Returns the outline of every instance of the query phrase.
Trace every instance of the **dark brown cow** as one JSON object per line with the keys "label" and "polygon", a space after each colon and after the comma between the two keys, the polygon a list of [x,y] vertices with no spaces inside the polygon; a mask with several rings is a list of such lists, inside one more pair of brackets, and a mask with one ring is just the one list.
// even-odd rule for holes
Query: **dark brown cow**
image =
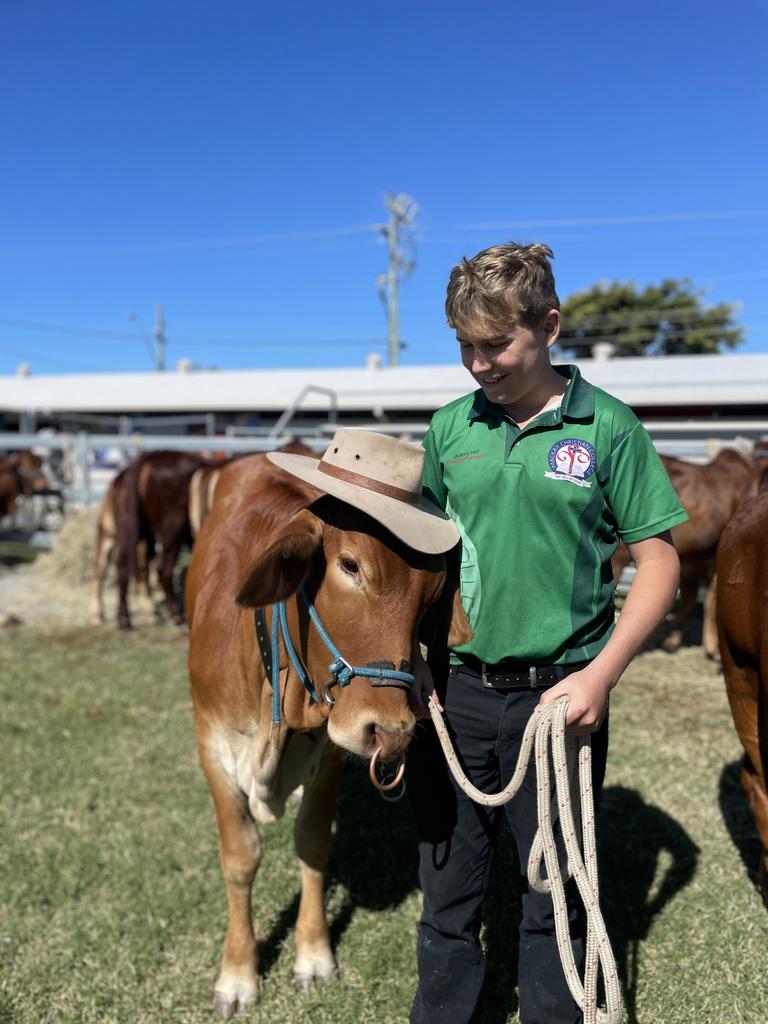
{"label": "dark brown cow", "polygon": [[[117,531],[115,515],[115,504],[125,500],[124,492],[127,485],[126,470],[122,470],[110,483],[99,510],[93,560],[91,603],[91,620],[95,625],[106,621],[103,594],[107,572],[114,559],[117,539]],[[136,559],[136,574],[139,593],[145,601],[147,613],[154,616],[156,612],[152,590],[157,587],[157,577],[156,563],[147,538],[139,541]],[[154,576],[154,587],[150,579]]]}
{"label": "dark brown cow", "polygon": [[759,880],[764,901],[768,904],[768,793],[766,789],[766,771],[768,767],[768,490],[762,489],[737,511],[724,531],[717,553],[717,618],[721,657],[728,696],[735,725],[745,752],[741,770],[741,783],[751,806],[762,846]]}
{"label": "dark brown cow", "polygon": [[[724,528],[738,505],[754,490],[757,470],[752,460],[731,449],[723,449],[711,463],[698,465],[662,454],[661,459],[689,518],[688,522],[672,528],[672,535],[681,563],[680,593],[663,644],[664,649],[675,652],[682,644],[684,624],[696,603],[699,587],[706,584],[707,594],[705,600],[702,644],[707,657],[718,659],[715,602],[714,560],[718,542]],[[621,544],[612,561],[614,578],[618,579],[623,568],[631,560],[627,547]]]}
{"label": "dark brown cow", "polygon": [[192,543],[188,512],[189,481],[194,473],[205,462],[199,454],[173,451],[157,451],[144,454],[125,470],[125,484],[114,496],[114,508],[117,539],[117,566],[119,595],[118,624],[121,629],[131,628],[127,599],[129,580],[136,575],[137,545],[146,541],[149,560],[157,549],[159,581],[165,596],[166,607],[172,620],[179,623],[183,621],[181,606],[173,587],[173,571],[183,545]]}
{"label": "dark brown cow", "polygon": [[446,584],[446,557],[413,552],[366,515],[281,471],[260,454],[228,464],[221,470],[214,504],[197,539],[187,579],[187,603],[191,629],[189,662],[199,755],[213,797],[219,830],[222,868],[228,892],[229,920],[214,1003],[225,1014],[250,1006],[258,998],[257,953],[250,907],[251,886],[261,857],[257,822],[268,822],[282,815],[288,794],[303,783],[304,791],[293,834],[303,882],[296,929],[295,977],[302,986],[331,976],[335,968],[323,904],[323,883],[344,749],[369,759],[378,743],[390,760],[404,752],[415,724],[407,693],[393,686],[371,686],[366,678],[354,677],[347,687],[334,689],[335,706],[311,701],[281,647],[280,664],[281,724],[272,725],[272,696],[255,633],[253,609],[286,599],[289,630],[302,661],[319,692],[328,677],[329,654],[296,593],[303,579],[319,616],[344,658],[356,665],[409,662],[418,680],[426,672],[416,634],[424,610],[435,601],[444,641],[465,642],[472,636],[458,601],[456,584]]}
{"label": "dark brown cow", "polygon": [[47,490],[47,482],[42,467],[42,459],[29,451],[24,450],[0,457],[0,517],[12,514],[16,511],[16,499],[21,495],[28,497]]}

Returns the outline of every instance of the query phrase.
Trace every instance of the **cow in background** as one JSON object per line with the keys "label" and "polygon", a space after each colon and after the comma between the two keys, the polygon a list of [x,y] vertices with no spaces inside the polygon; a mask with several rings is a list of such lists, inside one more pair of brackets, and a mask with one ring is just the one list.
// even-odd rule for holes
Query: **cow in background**
{"label": "cow in background", "polygon": [[158,575],[168,613],[172,621],[181,623],[184,619],[181,603],[173,588],[174,568],[183,546],[193,544],[188,511],[189,482],[193,475],[206,462],[200,454],[175,451],[158,451],[143,454],[125,470],[124,486],[112,493],[116,534],[116,557],[119,595],[118,610],[118,624],[121,629],[131,628],[128,604],[128,582],[137,575],[137,552],[141,541],[147,544],[148,559],[154,551],[158,560]]}
{"label": "cow in background", "polygon": [[[115,504],[127,500],[124,495],[127,484],[126,470],[122,470],[111,481],[103,499],[98,515],[93,560],[90,608],[92,623],[99,624],[106,621],[103,596],[105,579],[110,566],[114,560],[117,542],[117,530],[115,514]],[[144,598],[148,615],[156,616],[157,612],[153,596],[158,584],[154,545],[148,538],[139,541],[136,557],[136,580],[140,594]],[[150,578],[154,576],[154,586]]]}
{"label": "cow in background", "polygon": [[[189,491],[189,517],[192,536],[196,538],[205,519],[213,506],[214,498],[221,471],[225,465],[245,456],[241,454],[226,456],[222,454],[209,461],[195,472],[190,480]],[[287,453],[309,455],[313,452],[295,437],[277,450]]]}
{"label": "cow in background", "polygon": [[43,468],[42,458],[27,450],[23,450],[0,457],[0,518],[14,513],[16,509],[16,499],[20,496],[30,497],[48,490],[48,485]]}
{"label": "cow in background", "polygon": [[[733,449],[722,449],[711,463],[696,464],[662,454],[661,459],[682,504],[689,517],[688,522],[673,527],[671,533],[680,558],[681,570],[680,591],[662,645],[665,650],[674,652],[682,645],[683,626],[695,605],[700,586],[706,586],[702,642],[706,656],[717,661],[719,657],[715,616],[715,554],[720,537],[726,525],[738,506],[755,488],[758,471],[756,462]],[[622,571],[631,559],[626,545],[620,545],[612,560],[614,578],[617,582]]]}
{"label": "cow in background", "polygon": [[753,813],[762,848],[759,869],[759,884],[764,902],[768,905],[768,793],[766,785],[768,766],[768,596],[768,486],[762,488],[739,508],[724,531],[717,553],[717,618],[720,650],[728,698],[737,732],[745,751],[740,774],[741,783]]}
{"label": "cow in background", "polygon": [[197,537],[204,521],[211,509],[222,466],[206,465],[196,470],[190,479],[188,504],[190,527],[193,539]]}

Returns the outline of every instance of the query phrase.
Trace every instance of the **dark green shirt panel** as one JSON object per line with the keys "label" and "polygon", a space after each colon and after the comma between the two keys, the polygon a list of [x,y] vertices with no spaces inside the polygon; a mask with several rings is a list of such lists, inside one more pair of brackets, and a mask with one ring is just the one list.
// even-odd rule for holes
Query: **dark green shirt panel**
{"label": "dark green shirt panel", "polygon": [[422,490],[423,494],[445,512],[447,494],[443,482],[440,460],[436,447],[434,433],[430,427],[423,440],[423,446],[425,450],[425,457],[422,475]]}

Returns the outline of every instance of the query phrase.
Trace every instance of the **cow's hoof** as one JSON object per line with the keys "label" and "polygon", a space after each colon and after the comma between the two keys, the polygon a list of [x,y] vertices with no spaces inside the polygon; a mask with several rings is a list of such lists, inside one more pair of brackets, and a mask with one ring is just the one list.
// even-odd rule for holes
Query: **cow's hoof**
{"label": "cow's hoof", "polygon": [[668,653],[674,653],[678,651],[682,644],[682,640],[676,636],[668,636],[663,641],[661,645],[662,649]]}
{"label": "cow's hoof", "polygon": [[326,975],[306,974],[295,972],[293,976],[296,988],[301,991],[307,991],[317,984],[324,985],[330,983],[334,978],[336,973],[335,969]]}
{"label": "cow's hoof", "polygon": [[294,971],[294,982],[297,988],[304,992],[316,984],[327,984],[336,976],[337,968],[332,956],[328,953],[301,957],[297,961]]}
{"label": "cow's hoof", "polygon": [[227,1018],[237,1015],[245,1014],[257,1004],[258,996],[256,991],[241,985],[229,987],[225,990],[216,989],[214,993],[214,999],[213,1003],[215,1011],[222,1017]]}

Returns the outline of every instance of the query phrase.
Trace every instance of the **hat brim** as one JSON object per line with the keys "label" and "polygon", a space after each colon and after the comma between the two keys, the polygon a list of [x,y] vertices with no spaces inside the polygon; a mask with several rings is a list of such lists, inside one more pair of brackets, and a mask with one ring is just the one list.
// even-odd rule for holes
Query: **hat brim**
{"label": "hat brim", "polygon": [[372,517],[408,546],[423,553],[436,554],[445,552],[453,548],[460,540],[460,534],[452,519],[426,498],[421,497],[417,503],[411,504],[320,472],[318,460],[308,456],[277,452],[268,452],[267,457],[273,464],[304,481],[321,491],[347,503]]}

